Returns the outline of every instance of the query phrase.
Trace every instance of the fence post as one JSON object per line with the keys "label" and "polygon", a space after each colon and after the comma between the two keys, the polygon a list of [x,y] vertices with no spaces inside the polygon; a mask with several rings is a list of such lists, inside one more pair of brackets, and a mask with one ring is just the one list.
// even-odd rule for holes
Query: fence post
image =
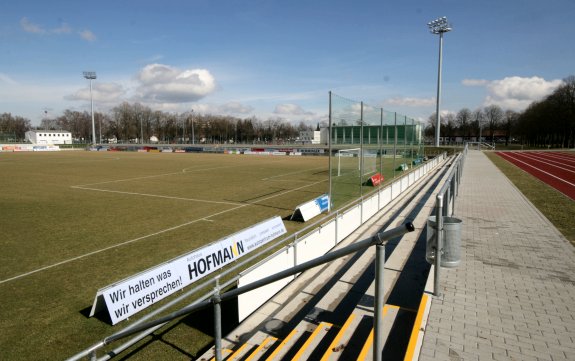
{"label": "fence post", "polygon": [[458,171],[460,164],[457,164],[458,170],[457,168],[455,174],[454,172],[453,183],[452,181],[453,184],[451,188],[452,189],[451,194],[452,192],[452,202],[451,215],[454,215],[455,213],[455,199],[458,194],[458,182],[457,177]]}
{"label": "fence post", "polygon": [[441,296],[440,287],[440,274],[441,256],[443,245],[443,236],[442,232],[443,228],[443,214],[442,210],[443,202],[443,195],[438,195],[436,201],[436,245],[435,254],[434,277],[434,294],[437,298]]}
{"label": "fence post", "polygon": [[374,319],[374,331],[373,354],[373,361],[381,361],[384,344],[382,328],[383,330],[383,308],[385,303],[384,300],[384,279],[385,257],[385,245],[381,244],[376,244],[376,249],[375,292]]}
{"label": "fence post", "polygon": [[297,237],[297,233],[294,237],[293,248],[294,255],[293,258],[294,265],[295,267],[298,263],[298,261],[297,256],[298,258],[297,249],[298,240]]}
{"label": "fence post", "polygon": [[445,194],[444,204],[443,215],[446,216],[450,216],[451,195],[451,187],[448,187]]}
{"label": "fence post", "polygon": [[222,339],[221,316],[221,303],[220,292],[219,277],[216,277],[216,286],[214,290],[214,294],[212,298],[212,301],[214,309],[214,327],[215,349],[215,361],[222,361],[222,345],[221,343]]}

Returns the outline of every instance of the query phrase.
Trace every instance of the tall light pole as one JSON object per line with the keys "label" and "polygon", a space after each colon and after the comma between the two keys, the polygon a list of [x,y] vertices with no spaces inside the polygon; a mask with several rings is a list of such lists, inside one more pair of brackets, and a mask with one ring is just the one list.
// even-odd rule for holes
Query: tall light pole
{"label": "tall light pole", "polygon": [[90,71],[84,71],[83,74],[84,78],[88,79],[90,82],[90,90],[91,108],[92,128],[92,142],[95,146],[96,142],[96,135],[95,128],[94,115],[93,106],[92,85],[92,80],[96,79],[96,72]]}
{"label": "tall light pole", "polygon": [[442,65],[442,56],[443,38],[443,34],[452,30],[447,21],[447,19],[445,16],[434,20],[428,23],[429,30],[433,34],[439,34],[439,50],[438,73],[437,93],[436,102],[436,119],[435,142],[435,146],[439,148],[440,128],[440,109],[441,87]]}
{"label": "tall light pole", "polygon": [[194,111],[192,108],[191,113],[191,119],[192,135],[192,144],[196,145],[195,144],[195,143],[194,126]]}

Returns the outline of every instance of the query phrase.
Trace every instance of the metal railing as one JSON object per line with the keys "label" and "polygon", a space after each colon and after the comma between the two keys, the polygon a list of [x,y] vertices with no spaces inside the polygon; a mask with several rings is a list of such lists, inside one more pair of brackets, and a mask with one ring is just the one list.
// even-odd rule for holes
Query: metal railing
{"label": "metal railing", "polygon": [[[125,328],[119,332],[126,332],[135,328],[163,312],[174,307],[201,291],[205,293],[187,306],[188,307],[207,301],[216,294],[216,289],[223,289],[235,285],[242,276],[240,271],[244,270],[264,254],[270,252],[270,257],[291,247],[295,250],[294,254],[297,255],[297,247],[299,242],[305,239],[307,234],[331,222],[335,222],[336,234],[335,245],[344,236],[339,233],[339,219],[355,206],[360,205],[362,212],[361,218],[363,221],[363,204],[366,199],[376,193],[380,196],[382,191],[385,187],[377,187],[374,191],[348,203],[325,217],[316,221],[296,232],[281,239],[260,252],[254,253],[225,269],[221,273],[209,278],[186,291],[152,311]],[[142,332],[114,348],[98,358],[94,352],[111,343],[102,344],[100,342],[80,352],[67,360],[79,360],[89,355],[93,360],[106,361],[118,355],[162,327],[165,324],[160,324]],[[277,247],[282,244],[286,245],[278,250]],[[418,168],[413,168],[405,177]],[[386,186],[392,187],[393,181]],[[220,284],[221,279],[227,280]]]}
{"label": "metal railing", "polygon": [[434,267],[434,295],[437,297],[441,296],[440,287],[440,278],[441,258],[443,250],[444,227],[443,217],[452,216],[455,212],[455,199],[458,194],[463,170],[464,163],[468,149],[467,143],[462,153],[458,154],[449,169],[447,178],[444,184],[441,188],[436,197],[435,217],[437,226],[436,235],[437,240],[435,252]]}
{"label": "metal railing", "polygon": [[221,342],[222,338],[221,315],[221,302],[235,298],[242,294],[285,278],[345,256],[376,245],[376,279],[374,313],[374,333],[373,354],[374,360],[381,360],[384,343],[383,330],[384,282],[383,277],[385,262],[385,243],[389,240],[415,230],[413,224],[409,222],[403,225],[384,232],[380,232],[371,237],[334,251],[301,264],[254,282],[220,294],[221,287],[217,285],[211,298],[199,301],[155,320],[131,326],[106,338],[67,360],[77,360],[90,355],[92,360],[96,360],[96,351],[109,344],[140,332],[148,334],[150,330],[154,330],[175,319],[189,314],[212,305],[214,306],[215,360],[222,361],[222,353]]}
{"label": "metal railing", "polygon": [[492,150],[495,150],[495,145],[493,144],[488,143],[484,142],[468,142],[467,141],[466,146],[477,146],[477,150],[481,150],[482,147],[488,148]]}

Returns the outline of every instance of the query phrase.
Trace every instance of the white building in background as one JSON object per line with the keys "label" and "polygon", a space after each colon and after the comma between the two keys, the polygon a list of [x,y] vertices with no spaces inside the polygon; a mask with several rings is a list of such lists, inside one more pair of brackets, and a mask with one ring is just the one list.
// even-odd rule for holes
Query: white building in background
{"label": "white building in background", "polygon": [[72,134],[67,131],[54,131],[36,130],[32,130],[25,133],[25,139],[33,144],[44,145],[53,144],[51,145],[66,144],[72,144]]}
{"label": "white building in background", "polygon": [[329,132],[328,128],[321,128],[321,130],[300,131],[299,138],[300,141],[305,144],[322,144],[327,145],[328,141],[328,132]]}

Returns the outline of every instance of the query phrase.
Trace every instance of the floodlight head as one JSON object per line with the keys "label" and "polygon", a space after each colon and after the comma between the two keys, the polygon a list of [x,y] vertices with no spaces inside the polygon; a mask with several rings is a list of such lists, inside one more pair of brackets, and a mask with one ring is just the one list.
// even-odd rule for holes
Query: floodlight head
{"label": "floodlight head", "polygon": [[440,34],[451,31],[452,29],[449,25],[446,17],[445,16],[434,20],[428,23],[428,25],[429,29],[432,34]]}
{"label": "floodlight head", "polygon": [[84,71],[83,74],[84,78],[92,80],[97,78],[96,73],[97,72],[91,71]]}

